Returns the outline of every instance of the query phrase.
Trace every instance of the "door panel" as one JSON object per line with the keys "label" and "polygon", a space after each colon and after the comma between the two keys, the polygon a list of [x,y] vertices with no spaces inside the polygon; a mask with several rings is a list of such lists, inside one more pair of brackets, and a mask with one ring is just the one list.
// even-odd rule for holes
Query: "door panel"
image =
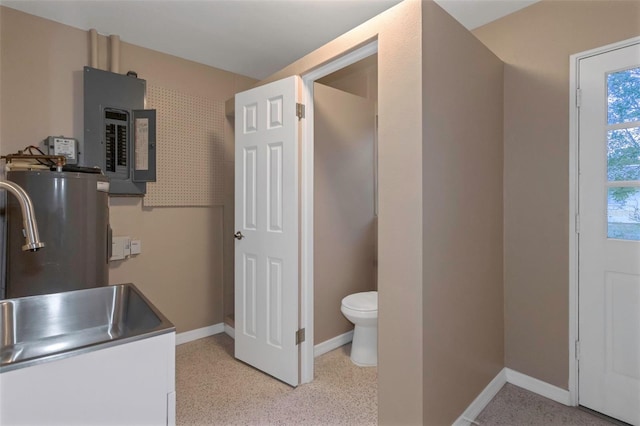
{"label": "door panel", "polygon": [[235,316],[236,320],[235,357],[293,386],[299,385],[298,369],[299,357],[295,336],[298,326],[298,293],[299,289],[298,270],[298,122],[296,111],[298,77],[289,77],[236,95],[236,126],[235,218],[236,230],[243,236],[235,242]]}
{"label": "door panel", "polygon": [[640,124],[640,44],[583,59],[579,63],[579,87],[582,95],[579,116],[580,176],[579,205],[580,222],[579,247],[579,333],[580,347],[579,370],[579,404],[635,425],[640,425],[640,199],[640,140],[637,129]]}

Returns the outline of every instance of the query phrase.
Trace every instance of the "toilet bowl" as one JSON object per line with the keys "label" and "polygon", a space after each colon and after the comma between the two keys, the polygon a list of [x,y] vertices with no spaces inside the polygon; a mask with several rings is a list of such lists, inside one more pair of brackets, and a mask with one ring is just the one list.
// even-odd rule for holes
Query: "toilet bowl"
{"label": "toilet bowl", "polygon": [[378,308],[378,296],[377,291],[368,291],[349,295],[342,299],[341,307],[341,311],[346,318],[354,324],[354,331],[350,358],[355,365],[362,366],[377,366],[377,330]]}

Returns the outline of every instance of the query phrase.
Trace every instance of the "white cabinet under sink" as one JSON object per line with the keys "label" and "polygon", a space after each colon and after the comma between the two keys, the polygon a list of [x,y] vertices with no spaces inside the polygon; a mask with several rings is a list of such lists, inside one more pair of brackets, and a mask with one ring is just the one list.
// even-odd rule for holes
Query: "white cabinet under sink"
{"label": "white cabinet under sink", "polygon": [[175,425],[175,331],[70,357],[0,373],[0,426],[34,425]]}

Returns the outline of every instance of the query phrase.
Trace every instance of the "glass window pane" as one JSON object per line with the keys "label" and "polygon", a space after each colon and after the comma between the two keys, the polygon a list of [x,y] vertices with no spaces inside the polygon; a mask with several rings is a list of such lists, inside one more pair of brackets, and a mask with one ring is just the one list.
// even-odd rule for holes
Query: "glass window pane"
{"label": "glass window pane", "polygon": [[640,67],[619,72],[613,73],[607,75],[608,96],[608,125],[634,121],[640,121]]}
{"label": "glass window pane", "polygon": [[632,240],[640,241],[640,188],[626,187],[613,187],[608,189],[608,230],[607,234],[608,238]]}
{"label": "glass window pane", "polygon": [[608,169],[607,173],[609,181],[619,181],[640,180],[640,127],[634,127],[636,128],[620,129],[608,131],[607,138],[607,144],[608,148],[607,157],[607,161]]}

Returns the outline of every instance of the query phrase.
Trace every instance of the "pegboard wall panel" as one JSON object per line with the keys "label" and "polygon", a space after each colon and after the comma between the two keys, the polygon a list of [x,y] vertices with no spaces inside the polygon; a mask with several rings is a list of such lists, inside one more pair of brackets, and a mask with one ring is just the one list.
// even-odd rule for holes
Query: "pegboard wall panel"
{"label": "pegboard wall panel", "polygon": [[157,109],[157,180],[147,184],[147,192],[143,202],[145,206],[203,206],[222,205],[224,201],[224,123],[225,106],[223,102],[183,94],[179,92],[148,84],[146,109]]}

